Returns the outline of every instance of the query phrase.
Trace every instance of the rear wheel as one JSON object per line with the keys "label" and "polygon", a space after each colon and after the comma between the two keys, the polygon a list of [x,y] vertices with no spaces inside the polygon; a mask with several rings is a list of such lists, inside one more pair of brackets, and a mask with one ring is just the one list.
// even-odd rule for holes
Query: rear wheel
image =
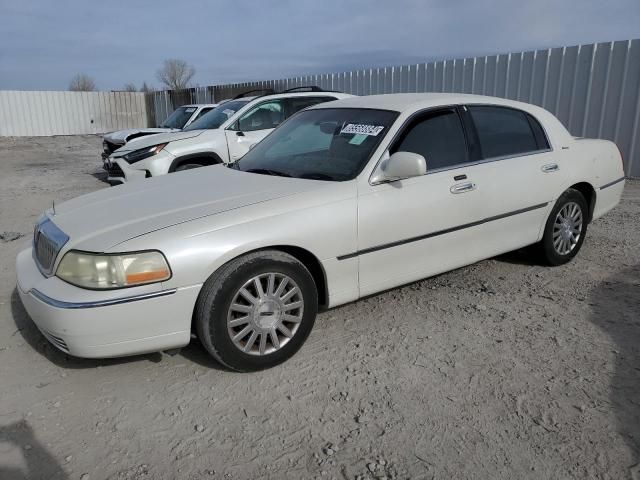
{"label": "rear wheel", "polygon": [[312,276],[303,264],[293,257],[281,251],[262,251],[246,255],[228,263],[206,281],[197,303],[195,319],[198,336],[209,353],[222,364],[236,371],[254,371],[273,367],[294,355],[307,338],[314,324],[318,306],[317,290]]}
{"label": "rear wheel", "polygon": [[543,238],[539,245],[539,250],[544,261],[550,265],[562,265],[573,259],[579,251],[584,241],[587,230],[588,208],[586,200],[580,192],[574,189],[568,189],[559,198],[549,216],[546,223]]}

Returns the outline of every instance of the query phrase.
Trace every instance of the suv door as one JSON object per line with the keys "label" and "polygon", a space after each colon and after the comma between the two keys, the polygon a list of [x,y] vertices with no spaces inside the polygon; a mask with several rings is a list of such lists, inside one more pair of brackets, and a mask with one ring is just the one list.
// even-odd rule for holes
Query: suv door
{"label": "suv door", "polygon": [[266,100],[258,104],[245,113],[229,128],[225,130],[225,134],[229,152],[230,161],[233,162],[244,156],[252,145],[259,142],[275,128],[285,120],[286,99],[281,99]]}
{"label": "suv door", "polygon": [[[316,104],[337,100],[333,96],[299,96],[265,102],[252,109],[240,118],[233,127],[235,131],[229,129],[226,133],[230,157],[232,162],[244,156],[252,145],[257,143],[265,137],[285,119],[303,109]],[[271,122],[268,117],[264,115],[265,110],[270,110]],[[261,120],[255,121],[258,116],[267,118],[264,124]],[[277,103],[280,114],[274,115]]]}
{"label": "suv door", "polygon": [[427,162],[427,175],[403,180],[375,185],[368,184],[359,190],[358,246],[359,268],[360,296],[366,295],[413,281],[471,263],[485,257],[485,236],[481,224],[486,215],[486,184],[489,180],[479,165],[473,163],[476,153],[467,138],[458,107],[450,107],[421,113],[408,123],[390,146],[389,152],[406,151],[422,154]]}
{"label": "suv door", "polygon": [[562,168],[561,152],[554,151],[540,123],[529,113],[509,107],[490,105],[469,105],[464,108],[464,115],[472,124],[468,128],[475,131],[484,168],[489,176],[487,205],[488,216],[492,221],[486,223],[485,227],[494,247],[493,255],[520,248],[538,241],[550,210],[557,197],[564,189],[566,170]]}

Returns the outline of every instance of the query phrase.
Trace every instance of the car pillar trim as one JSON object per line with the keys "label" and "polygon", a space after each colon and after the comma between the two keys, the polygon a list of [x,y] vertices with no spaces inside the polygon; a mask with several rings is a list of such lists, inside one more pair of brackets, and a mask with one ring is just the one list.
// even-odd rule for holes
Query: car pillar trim
{"label": "car pillar trim", "polygon": [[177,289],[173,289],[154,292],[132,296],[89,302],[68,302],[54,299],[36,289],[31,289],[28,293],[43,302],[54,307],[64,309],[83,309],[117,305],[127,303],[149,299],[171,295],[177,292]]}
{"label": "car pillar trim", "polygon": [[338,261],[345,260],[366,254],[415,242],[427,239],[465,229],[481,225],[489,222],[498,220],[539,209],[548,206],[549,202],[543,203],[494,216],[477,221],[426,234],[397,241],[377,246],[371,247],[348,254],[343,255],[336,257]]}
{"label": "car pillar trim", "polygon": [[602,190],[612,186],[625,180],[625,177],[622,177],[614,181],[608,183],[600,187],[600,190]]}

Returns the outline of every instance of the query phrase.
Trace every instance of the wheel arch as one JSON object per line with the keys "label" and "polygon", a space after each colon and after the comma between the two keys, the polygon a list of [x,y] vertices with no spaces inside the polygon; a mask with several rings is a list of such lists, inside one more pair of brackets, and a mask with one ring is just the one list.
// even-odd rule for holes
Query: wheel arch
{"label": "wheel arch", "polygon": [[589,209],[588,214],[588,222],[589,224],[592,220],[596,202],[596,192],[594,188],[590,183],[586,182],[580,182],[570,186],[569,189],[574,189],[580,192],[584,197],[586,201]]}
{"label": "wheel arch", "polygon": [[173,160],[169,168],[168,173],[174,172],[179,166],[185,163],[199,163],[205,165],[214,165],[223,163],[223,160],[216,153],[212,152],[202,152],[198,153],[189,154],[178,157]]}
{"label": "wheel arch", "polygon": [[[320,310],[328,307],[329,303],[328,283],[325,270],[317,256],[310,251],[302,247],[292,245],[280,244],[275,245],[263,246],[240,252],[236,255],[227,258],[225,262],[217,267],[210,275],[214,274],[230,262],[246,255],[262,251],[274,250],[286,253],[292,256],[302,263],[310,272],[317,288],[318,300],[318,306]],[[192,319],[192,330],[194,323],[197,304],[194,307],[194,315]]]}

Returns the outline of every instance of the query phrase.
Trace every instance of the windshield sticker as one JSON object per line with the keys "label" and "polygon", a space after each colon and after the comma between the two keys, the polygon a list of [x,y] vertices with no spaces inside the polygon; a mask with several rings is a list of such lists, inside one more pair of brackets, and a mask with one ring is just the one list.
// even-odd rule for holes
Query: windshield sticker
{"label": "windshield sticker", "polygon": [[355,134],[348,143],[354,145],[360,145],[366,140],[369,135],[365,134]]}
{"label": "windshield sticker", "polygon": [[193,107],[189,108],[186,108],[185,111],[187,113],[192,113],[197,109]]}
{"label": "windshield sticker", "polygon": [[229,119],[235,112],[235,111],[228,109],[226,109],[221,112],[224,113]]}
{"label": "windshield sticker", "polygon": [[371,136],[376,136],[384,130],[384,126],[380,126],[361,124],[352,124],[350,123],[343,127],[339,134],[351,134]]}

